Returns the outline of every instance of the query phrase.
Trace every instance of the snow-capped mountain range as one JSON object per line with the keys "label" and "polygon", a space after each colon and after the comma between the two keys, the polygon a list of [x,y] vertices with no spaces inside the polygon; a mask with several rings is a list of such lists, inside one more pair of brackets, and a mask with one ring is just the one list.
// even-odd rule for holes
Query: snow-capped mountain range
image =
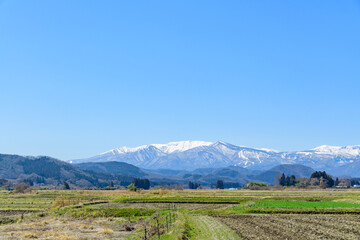
{"label": "snow-capped mountain range", "polygon": [[343,147],[329,146],[324,145],[310,150],[295,152],[282,152],[270,149],[263,148],[259,149],[233,145],[222,141],[213,142],[193,141],[183,141],[179,142],[171,142],[167,144],[153,144],[141,146],[135,148],[123,147],[111,150],[90,158],[84,159],[80,159],[69,161],[72,163],[95,162],[101,162],[112,161],[125,162],[146,169],[164,169],[193,170],[199,168],[215,168],[231,166],[240,166],[245,168],[262,170],[267,169],[280,164],[302,164],[320,170],[330,170],[339,167],[353,164],[360,163],[360,145]]}

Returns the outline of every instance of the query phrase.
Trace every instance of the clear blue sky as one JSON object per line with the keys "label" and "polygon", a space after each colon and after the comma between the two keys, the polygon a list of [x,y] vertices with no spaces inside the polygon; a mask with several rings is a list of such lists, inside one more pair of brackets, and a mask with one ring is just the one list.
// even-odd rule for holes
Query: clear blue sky
{"label": "clear blue sky", "polygon": [[234,144],[283,150],[302,150],[324,144],[333,145],[360,145],[360,1],[319,0],[269,1],[142,1],[0,0],[0,152],[27,155],[50,155],[64,160],[91,156],[116,147],[184,140],[226,141]]}

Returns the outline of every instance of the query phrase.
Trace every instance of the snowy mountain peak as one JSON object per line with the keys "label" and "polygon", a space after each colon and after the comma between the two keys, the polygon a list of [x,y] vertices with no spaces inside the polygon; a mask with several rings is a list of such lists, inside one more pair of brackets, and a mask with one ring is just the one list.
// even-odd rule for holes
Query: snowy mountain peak
{"label": "snowy mountain peak", "polygon": [[353,146],[343,146],[345,147],[337,146],[332,146],[324,145],[311,149],[318,154],[340,155],[345,155],[356,156],[360,155],[360,147],[359,145]]}
{"label": "snowy mountain peak", "polygon": [[144,149],[148,148],[152,145],[143,145],[141,146],[132,148],[124,146],[125,147],[122,147],[114,149],[111,150],[100,154],[101,155],[112,154],[114,155],[119,154],[130,153],[138,151]]}
{"label": "snowy mountain peak", "polygon": [[214,146],[229,148],[237,148],[240,146],[233,145],[229,143],[222,141],[218,141],[214,143],[211,145]]}
{"label": "snowy mountain peak", "polygon": [[125,162],[139,167],[151,169],[168,169],[191,170],[198,168],[214,168],[231,166],[239,166],[247,168],[258,169],[269,168],[281,164],[301,164],[312,167],[315,169],[329,169],[347,164],[360,162],[360,146],[350,146],[340,147],[323,145],[310,150],[298,152],[279,152],[275,150],[263,148],[259,149],[240,146],[235,145],[221,141],[214,142],[194,141],[182,141],[178,142],[172,142],[165,144],[157,144],[145,145],[133,148],[125,147],[117,148],[91,158],[74,160],[71,163],[92,162],[101,162],[112,161]]}
{"label": "snowy mountain peak", "polygon": [[166,153],[182,152],[194,148],[202,146],[208,146],[214,143],[210,142],[200,141],[180,141],[178,142],[170,142],[167,144],[152,144],[152,146],[154,146]]}
{"label": "snowy mountain peak", "polygon": [[258,148],[256,149],[263,151],[268,152],[272,153],[271,152],[275,153],[279,153],[280,151],[274,149],[264,148]]}
{"label": "snowy mountain peak", "polygon": [[208,146],[214,143],[210,142],[200,141],[180,141],[178,142],[170,142],[166,144],[156,144],[144,145],[136,147],[130,148],[132,147],[126,147],[126,146],[114,149],[111,150],[100,154],[101,155],[106,155],[110,154],[115,155],[129,153],[137,152],[137,151],[155,148],[165,153],[183,152],[184,151],[194,148],[202,146]]}

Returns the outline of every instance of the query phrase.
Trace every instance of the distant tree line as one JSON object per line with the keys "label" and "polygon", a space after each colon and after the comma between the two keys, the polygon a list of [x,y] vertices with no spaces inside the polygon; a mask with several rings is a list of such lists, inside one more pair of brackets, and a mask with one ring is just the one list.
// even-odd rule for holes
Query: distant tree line
{"label": "distant tree line", "polygon": [[141,189],[150,189],[150,181],[148,179],[134,178],[132,182],[132,183],[136,188]]}
{"label": "distant tree line", "polygon": [[348,179],[342,179],[336,178],[335,182],[335,186],[337,187],[346,188],[350,188],[352,186],[356,185],[360,185],[360,179],[356,178]]}
{"label": "distant tree line", "polygon": [[45,178],[43,177],[38,176],[37,178],[36,176],[35,182],[38,184],[45,184]]}
{"label": "distant tree line", "polygon": [[239,188],[240,186],[240,184],[235,182],[225,182],[223,183],[224,187],[224,188],[228,189],[229,188]]}
{"label": "distant tree line", "polygon": [[333,187],[335,183],[332,177],[333,176],[328,175],[325,171],[321,172],[322,171],[315,171],[310,177],[310,184],[313,185],[317,185],[324,188],[329,187]]}
{"label": "distant tree line", "polygon": [[26,183],[30,186],[33,186],[34,184],[33,180],[29,179],[24,179],[22,180],[21,181],[21,182]]}
{"label": "distant tree line", "polygon": [[189,181],[188,185],[189,189],[198,189],[201,185],[198,183],[196,183]]}
{"label": "distant tree line", "polygon": [[296,183],[296,179],[295,175],[287,176],[286,177],[284,173],[283,173],[280,178],[279,181],[279,185],[284,186],[295,186],[297,182]]}
{"label": "distant tree line", "polygon": [[0,179],[0,187],[3,187],[8,185],[9,181],[5,179]]}
{"label": "distant tree line", "polygon": [[216,189],[224,189],[224,184],[223,180],[217,180],[216,187]]}
{"label": "distant tree line", "polygon": [[295,175],[287,176],[283,173],[279,179],[278,180],[280,186],[294,186],[298,187],[303,188],[310,186],[317,186],[322,188],[326,188],[336,186],[339,184],[339,180],[334,181],[331,175],[328,174],[324,171],[316,171],[311,174],[310,178],[297,178]]}

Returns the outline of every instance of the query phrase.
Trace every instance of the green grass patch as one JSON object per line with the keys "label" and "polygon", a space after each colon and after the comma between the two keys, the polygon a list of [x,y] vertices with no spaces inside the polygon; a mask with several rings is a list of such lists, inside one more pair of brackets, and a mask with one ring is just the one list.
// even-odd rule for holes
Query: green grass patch
{"label": "green grass patch", "polygon": [[357,204],[345,202],[328,202],[296,201],[276,201],[264,200],[260,200],[255,202],[255,203],[251,205],[251,208],[289,208],[310,209],[319,209],[340,208],[356,208],[360,209],[360,204]]}
{"label": "green grass patch", "polygon": [[236,240],[240,240],[240,237],[233,230],[229,228],[223,223],[217,219],[210,216],[196,215],[187,215],[187,230],[188,228],[187,235],[188,237],[182,239],[192,239],[196,240],[200,239],[207,240],[223,239]]}
{"label": "green grass patch", "polygon": [[360,214],[360,209],[352,209],[354,208],[347,209],[343,208],[325,209],[317,208],[319,209],[298,209],[294,208],[290,209],[278,209],[274,208],[276,209],[246,209],[236,213],[242,213],[247,214],[245,213],[252,214],[346,214],[352,214],[356,215]]}
{"label": "green grass patch", "polygon": [[218,197],[149,197],[143,196],[145,197],[132,197],[122,198],[114,200],[114,202],[127,203],[192,203],[213,204],[235,204],[243,202],[248,200],[241,198]]}
{"label": "green grass patch", "polygon": [[227,209],[221,212],[214,210],[212,214],[236,214],[243,213],[280,214],[360,214],[360,204],[351,203],[345,202],[329,202],[289,201],[258,200],[256,201],[250,201],[246,204],[241,204],[237,206]]}

